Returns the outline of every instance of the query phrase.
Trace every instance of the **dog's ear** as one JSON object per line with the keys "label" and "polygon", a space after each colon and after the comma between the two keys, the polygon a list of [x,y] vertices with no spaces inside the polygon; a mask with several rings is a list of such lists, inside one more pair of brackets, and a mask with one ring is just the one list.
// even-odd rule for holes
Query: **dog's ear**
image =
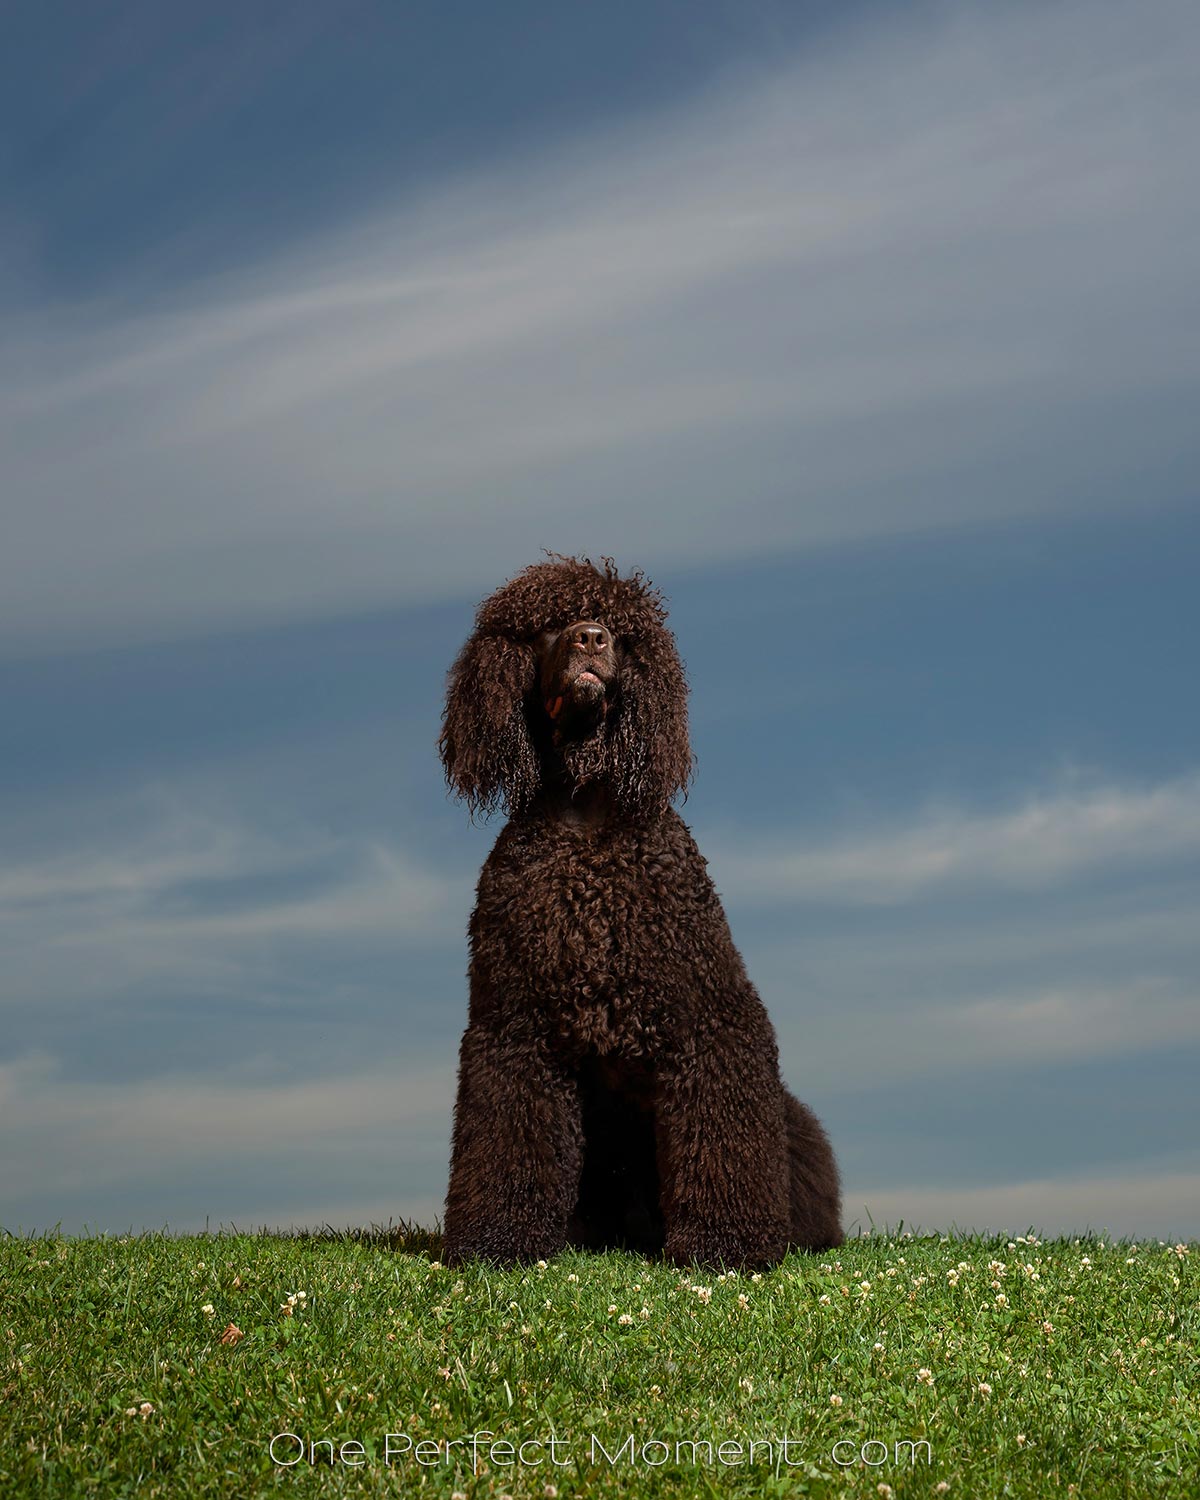
{"label": "dog's ear", "polygon": [[448,674],[446,700],[439,748],[448,783],[473,813],[505,807],[512,813],[523,811],[540,787],[540,770],[525,718],[524,703],[537,678],[534,649],[526,643],[476,632],[465,644]]}
{"label": "dog's ear", "polygon": [[642,817],[662,812],[678,792],[686,789],[694,765],[688,736],[686,676],[670,630],[658,624],[624,639],[620,681],[620,708],[614,735],[614,782],[618,801],[627,813]]}

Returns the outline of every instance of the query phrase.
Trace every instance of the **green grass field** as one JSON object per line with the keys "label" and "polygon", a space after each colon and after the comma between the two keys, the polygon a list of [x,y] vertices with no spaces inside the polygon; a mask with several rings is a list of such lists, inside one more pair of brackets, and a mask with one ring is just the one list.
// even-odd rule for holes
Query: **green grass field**
{"label": "green grass field", "polygon": [[508,1272],[440,1267],[436,1236],[401,1230],[344,1235],[6,1239],[0,1243],[0,1322],[4,1344],[0,1495],[246,1496],[270,1494],[445,1496],[826,1496],[1079,1497],[1200,1496],[1200,1248],[1144,1243],[870,1234],[826,1258],[795,1256],[763,1276],[681,1271],[634,1256],[565,1254],[548,1265]]}

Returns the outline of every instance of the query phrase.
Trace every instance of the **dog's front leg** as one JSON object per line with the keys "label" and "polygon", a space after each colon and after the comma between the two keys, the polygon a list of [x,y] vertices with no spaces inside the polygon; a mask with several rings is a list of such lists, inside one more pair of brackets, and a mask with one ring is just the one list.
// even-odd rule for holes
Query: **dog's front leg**
{"label": "dog's front leg", "polygon": [[471,1023],[462,1038],[449,1189],[445,1217],[445,1256],[451,1264],[475,1257],[505,1264],[549,1258],[567,1244],[567,1221],[576,1201],[582,1163],[583,1137],[577,1083],[536,1041],[500,1036],[479,1023]]}
{"label": "dog's front leg", "polygon": [[656,1144],[666,1236],[664,1253],[677,1264],[699,1263],[759,1267],[776,1264],[787,1250],[789,1223],[789,1168],[783,1091],[773,1048],[731,1029],[711,1034],[659,1072],[661,1080],[656,1125]]}

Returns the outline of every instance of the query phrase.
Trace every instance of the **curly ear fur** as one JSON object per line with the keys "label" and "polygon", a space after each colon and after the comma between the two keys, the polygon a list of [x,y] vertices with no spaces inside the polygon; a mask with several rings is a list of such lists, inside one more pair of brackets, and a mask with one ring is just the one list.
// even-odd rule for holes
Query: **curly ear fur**
{"label": "curly ear fur", "polygon": [[620,711],[614,727],[614,788],[618,802],[626,812],[641,817],[662,811],[679,791],[686,791],[693,764],[688,735],[686,678],[671,632],[657,623],[643,634],[627,638],[620,676]]}
{"label": "curly ear fur", "polygon": [[447,677],[447,693],[439,748],[448,783],[474,812],[491,812],[504,805],[514,814],[528,805],[540,786],[540,770],[525,719],[524,703],[536,680],[536,663],[532,645],[477,632],[464,644]]}
{"label": "curly ear fur", "polygon": [[584,780],[606,771],[621,811],[640,818],[662,811],[689,782],[692,764],[687,725],[687,684],[660,594],[639,571],[621,579],[611,558],[606,557],[603,572],[589,560],[548,553],[549,561],[528,566],[479,605],[474,632],[451,668],[440,748],[448,780],[474,812],[506,806],[512,815],[525,809],[540,787],[540,767],[525,716],[525,700],[534,688],[537,670],[533,641],[544,630],[586,618],[600,620],[619,638],[623,653],[618,707],[606,745],[586,748],[579,763]]}

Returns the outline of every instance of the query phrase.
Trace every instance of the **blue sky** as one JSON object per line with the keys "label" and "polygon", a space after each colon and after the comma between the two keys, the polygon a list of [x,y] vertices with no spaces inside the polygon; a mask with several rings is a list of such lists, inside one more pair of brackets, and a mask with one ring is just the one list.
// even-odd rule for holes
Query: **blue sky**
{"label": "blue sky", "polygon": [[1200,715],[1191,683],[1197,626],[1197,354],[1195,11],[1178,3],[807,7],[650,1],[634,6],[260,7],[19,7],[6,22],[0,249],[0,700],[0,1129],[0,1222],[12,1229],[368,1222],[441,1210],[473,880],[494,836],[446,798],[435,750],[443,678],[479,597],[548,546],[644,567],[667,594],[690,679],[698,778],[685,807],[777,1028],[787,1079],[825,1118],[843,1161],[848,1221],[1200,1236],[1200,1017],[1195,919],[1200,871]]}

